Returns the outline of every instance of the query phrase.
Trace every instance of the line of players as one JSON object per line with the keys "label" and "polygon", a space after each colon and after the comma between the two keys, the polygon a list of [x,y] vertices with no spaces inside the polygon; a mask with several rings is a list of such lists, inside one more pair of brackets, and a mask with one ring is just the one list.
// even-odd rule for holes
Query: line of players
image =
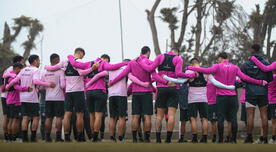
{"label": "line of players", "polygon": [[[91,141],[98,142],[98,137],[104,115],[107,111],[107,99],[109,99],[109,132],[111,141],[123,141],[126,128],[127,104],[127,97],[132,94],[131,119],[131,126],[133,142],[138,142],[137,135],[140,125],[140,120],[143,116],[144,141],[149,143],[151,138],[153,107],[156,109],[155,130],[157,143],[161,143],[162,122],[165,114],[167,115],[167,134],[165,142],[170,143],[172,138],[175,121],[175,115],[179,103],[181,124],[181,136],[178,142],[184,142],[185,124],[190,119],[193,137],[192,142],[197,143],[197,118],[199,113],[202,124],[202,137],[199,142],[206,143],[208,132],[208,120],[211,121],[212,142],[228,142],[236,143],[238,127],[237,120],[238,102],[236,89],[240,86],[244,87],[242,92],[243,104],[242,108],[246,113],[247,136],[244,143],[254,143],[252,134],[254,123],[254,113],[257,105],[261,113],[262,127],[261,143],[268,143],[268,129],[267,106],[269,102],[269,113],[272,118],[272,142],[275,142],[276,134],[276,92],[275,76],[271,71],[275,70],[275,62],[270,65],[261,54],[260,46],[255,44],[252,48],[252,55],[250,60],[246,60],[241,69],[237,66],[230,63],[227,53],[223,52],[218,55],[218,63],[208,68],[202,68],[198,59],[194,58],[190,61],[186,71],[182,72],[183,60],[179,55],[179,50],[174,48],[167,53],[157,56],[154,61],[149,60],[151,49],[146,46],[141,49],[140,56],[133,60],[128,60],[115,64],[110,64],[110,57],[105,54],[95,60],[87,62],[77,61],[85,56],[85,51],[81,48],[75,49],[74,55],[69,55],[66,60],[61,61],[58,55],[53,53],[50,57],[51,65],[45,67],[45,72],[39,71],[40,61],[38,55],[31,55],[28,60],[30,65],[23,68],[24,62],[22,57],[14,57],[14,66],[9,68],[3,73],[4,83],[2,89],[5,95],[2,99],[3,111],[9,119],[8,123],[4,123],[5,139],[15,140],[20,129],[23,142],[28,142],[28,123],[31,118],[31,142],[37,142],[36,133],[39,123],[39,104],[38,89],[46,88],[46,103],[45,108],[46,120],[45,124],[46,132],[46,141],[50,142],[53,118],[56,118],[56,142],[62,142],[61,133],[63,126],[66,143],[71,141],[70,135],[72,111],[76,112],[77,141],[81,142],[85,141],[84,134],[84,116],[85,108],[88,108],[91,133]],[[224,120],[228,121],[228,134],[226,140],[224,141]],[[22,121],[20,125],[18,118],[22,113]],[[155,106],[153,104],[153,97],[156,93]],[[157,89],[151,84],[156,81]],[[133,82],[128,86],[128,78]],[[118,132],[118,138],[114,135]],[[116,128],[118,123],[118,130]]]}

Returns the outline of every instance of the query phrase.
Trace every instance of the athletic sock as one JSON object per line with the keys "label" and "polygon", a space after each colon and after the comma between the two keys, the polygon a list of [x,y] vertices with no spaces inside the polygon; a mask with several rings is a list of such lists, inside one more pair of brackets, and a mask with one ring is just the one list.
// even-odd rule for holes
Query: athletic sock
{"label": "athletic sock", "polygon": [[150,140],[150,131],[145,131],[145,136],[144,134],[145,138],[145,142],[148,142],[149,144]]}
{"label": "athletic sock", "polygon": [[8,134],[8,141],[12,141],[12,134]]}
{"label": "athletic sock", "polygon": [[98,142],[98,136],[99,132],[94,132],[93,142]]}
{"label": "athletic sock", "polygon": [[36,142],[36,131],[31,131],[31,142]]}
{"label": "athletic sock", "polygon": [[119,141],[123,141],[124,137],[122,136],[117,137],[119,138]]}
{"label": "athletic sock", "polygon": [[65,133],[65,141],[67,142],[71,142],[70,135],[71,134]]}
{"label": "athletic sock", "polygon": [[263,142],[264,144],[268,144],[268,137],[267,136],[263,136]]}
{"label": "athletic sock", "polygon": [[133,142],[137,142],[137,131],[132,131],[133,141]]}
{"label": "athletic sock", "polygon": [[207,135],[202,135],[202,142],[205,143],[207,142]]}
{"label": "athletic sock", "polygon": [[27,131],[22,131],[22,138],[23,142],[28,142],[28,136]]}
{"label": "athletic sock", "polygon": [[212,142],[215,142],[216,140],[216,134],[214,134],[213,137]]}
{"label": "athletic sock", "polygon": [[114,135],[112,136],[110,136],[111,141],[117,142],[116,141],[116,139]]}
{"label": "athletic sock", "polygon": [[276,135],[272,135],[272,140],[275,141],[276,139]]}
{"label": "athletic sock", "polygon": [[57,131],[56,134],[56,141],[63,141],[61,137],[61,131]]}
{"label": "athletic sock", "polygon": [[192,143],[197,143],[198,142],[197,138],[197,134],[192,134]]}
{"label": "athletic sock", "polygon": [[138,134],[139,138],[143,138],[142,134],[143,133],[139,131]]}
{"label": "athletic sock", "polygon": [[8,133],[4,133],[4,137],[7,142],[9,140]]}
{"label": "athletic sock", "polygon": [[104,139],[104,132],[100,132],[100,139]]}
{"label": "athletic sock", "polygon": [[259,139],[261,142],[265,139],[264,138],[263,136],[260,136]]}
{"label": "athletic sock", "polygon": [[171,131],[167,131],[167,134],[166,143],[171,143],[171,140],[173,132]]}
{"label": "athletic sock", "polygon": [[161,132],[156,132],[156,141],[157,143],[161,143]]}
{"label": "athletic sock", "polygon": [[12,134],[12,141],[16,141],[17,135],[16,134]]}
{"label": "athletic sock", "polygon": [[50,142],[51,140],[50,133],[46,133],[46,142]]}
{"label": "athletic sock", "polygon": [[247,136],[245,140],[245,143],[253,143],[253,138],[251,133],[247,133]]}
{"label": "athletic sock", "polygon": [[83,142],[84,140],[84,133],[82,132],[78,132],[78,133],[77,137],[78,135],[77,140],[79,142]]}

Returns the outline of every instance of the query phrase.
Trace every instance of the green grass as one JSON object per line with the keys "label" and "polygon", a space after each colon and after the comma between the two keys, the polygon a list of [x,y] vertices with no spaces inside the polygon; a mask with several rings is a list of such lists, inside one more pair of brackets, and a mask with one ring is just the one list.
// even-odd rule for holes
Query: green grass
{"label": "green grass", "polygon": [[79,143],[74,142],[72,143],[46,143],[42,142],[34,143],[5,143],[2,141],[0,141],[0,152],[29,152],[33,151],[38,152],[84,152],[88,151],[105,152],[160,152],[176,152],[180,151],[185,152],[231,152],[243,152],[247,151],[254,152],[276,152],[276,145],[268,145],[246,144],[241,143],[235,144],[214,144],[210,143],[206,144],[198,144],[186,143],[180,144],[176,143],[168,144],[159,144],[153,143],[147,144],[143,143],[135,144],[127,142],[128,143],[111,143],[107,142],[99,143],[89,143],[91,142]]}

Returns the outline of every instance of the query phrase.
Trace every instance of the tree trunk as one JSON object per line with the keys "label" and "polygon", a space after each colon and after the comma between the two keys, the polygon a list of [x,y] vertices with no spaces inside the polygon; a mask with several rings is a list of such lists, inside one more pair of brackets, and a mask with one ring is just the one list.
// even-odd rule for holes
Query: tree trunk
{"label": "tree trunk", "polygon": [[274,47],[272,55],[271,60],[274,61],[276,60],[276,44],[274,44]]}
{"label": "tree trunk", "polygon": [[189,0],[184,0],[184,8],[182,16],[182,20],[181,27],[180,35],[175,47],[180,48],[184,39],[185,34],[186,30],[188,15]]}
{"label": "tree trunk", "polygon": [[266,55],[269,60],[270,60],[271,54],[271,50],[270,52],[271,48],[271,41],[270,43],[272,31],[272,27],[271,24],[268,28],[267,35],[267,43],[266,50],[267,48],[266,53]]}
{"label": "tree trunk", "polygon": [[197,17],[196,29],[195,38],[196,36],[195,41],[195,53],[194,55],[197,59],[199,56],[200,48],[201,44],[200,39],[201,41],[202,25],[202,20],[203,16],[202,12],[203,10],[202,8],[203,4],[203,0],[198,0],[196,1]]}
{"label": "tree trunk", "polygon": [[171,30],[171,48],[176,48],[177,46],[175,40],[175,31],[173,30]]}
{"label": "tree trunk", "polygon": [[157,55],[161,54],[160,48],[159,45],[157,30],[155,22],[155,12],[157,8],[161,1],[162,0],[156,0],[151,10],[149,11],[150,10],[146,10],[147,15],[147,19],[150,25],[150,27],[152,35],[153,42],[155,54]]}

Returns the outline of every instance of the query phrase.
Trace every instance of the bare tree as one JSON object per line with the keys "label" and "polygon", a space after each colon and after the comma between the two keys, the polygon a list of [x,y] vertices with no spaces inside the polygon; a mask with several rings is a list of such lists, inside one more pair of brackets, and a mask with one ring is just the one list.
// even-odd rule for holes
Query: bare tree
{"label": "bare tree", "polygon": [[[26,41],[22,43],[25,49],[23,54],[24,60],[26,60],[30,54],[31,50],[35,47],[34,41],[38,34],[43,31],[43,26],[39,21],[39,20],[24,16],[20,16],[22,17],[15,18],[13,19],[14,23],[14,24],[11,29],[9,25],[5,22],[4,28],[4,32],[2,40],[3,40],[0,44],[0,73],[2,76],[2,73],[6,68],[12,64],[11,59],[12,57],[16,55],[16,54],[12,47],[12,43],[15,42],[17,37],[20,33],[23,28],[27,28],[29,32]],[[12,28],[13,32],[12,34],[11,30]]]}

